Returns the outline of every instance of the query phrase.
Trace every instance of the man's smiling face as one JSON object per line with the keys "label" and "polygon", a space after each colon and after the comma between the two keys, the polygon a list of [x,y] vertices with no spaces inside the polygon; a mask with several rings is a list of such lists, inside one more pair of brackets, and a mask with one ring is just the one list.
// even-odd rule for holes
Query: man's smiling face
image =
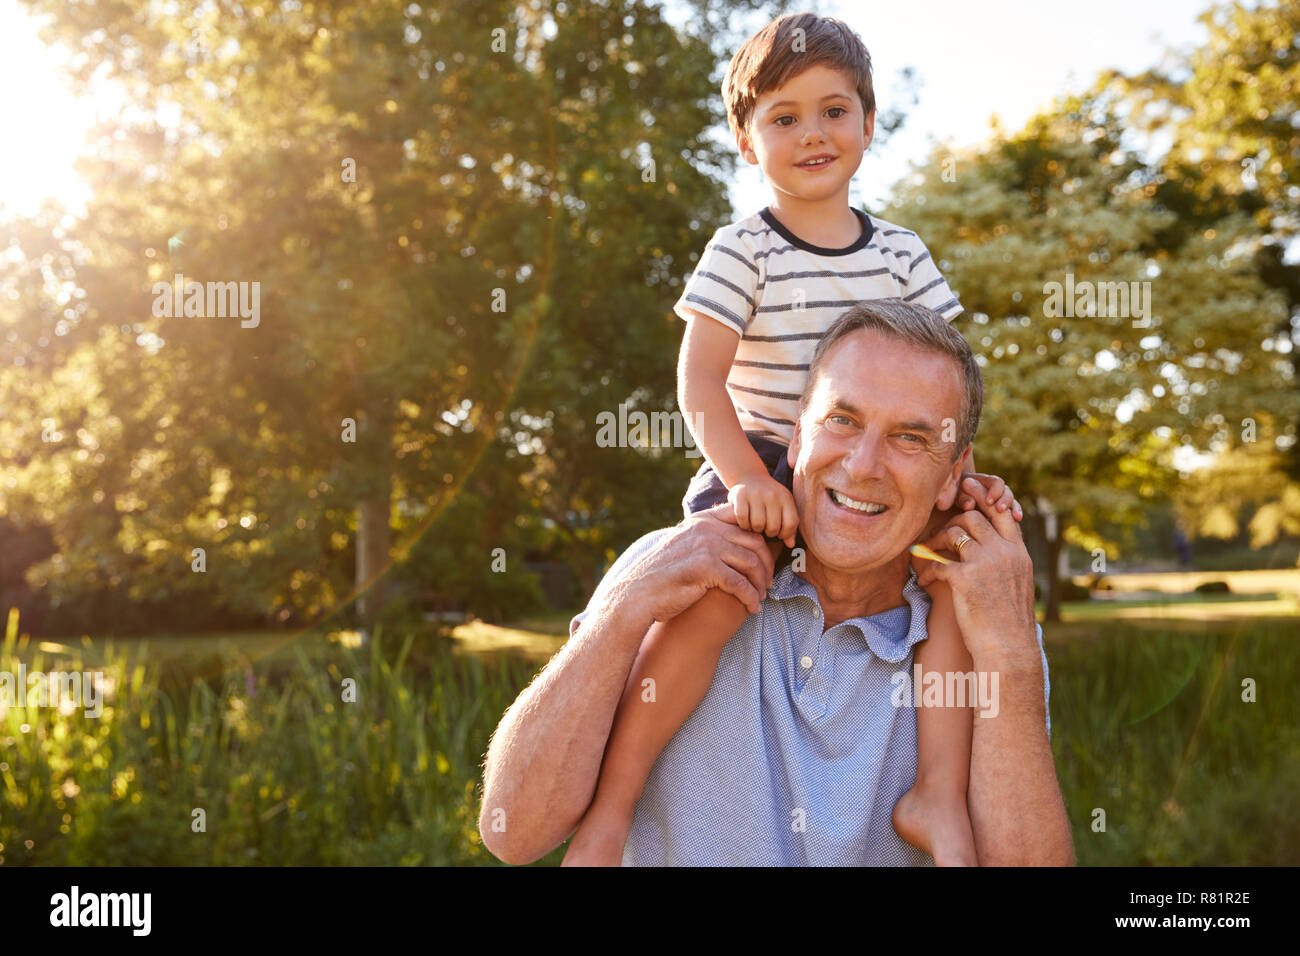
{"label": "man's smiling face", "polygon": [[956,495],[965,455],[953,462],[951,440],[963,405],[964,387],[961,370],[953,359],[874,330],[858,330],[837,341],[823,357],[806,411],[801,415],[789,451],[801,534],[812,555],[827,569],[851,574],[877,568],[900,558],[922,533],[935,506],[950,508]]}

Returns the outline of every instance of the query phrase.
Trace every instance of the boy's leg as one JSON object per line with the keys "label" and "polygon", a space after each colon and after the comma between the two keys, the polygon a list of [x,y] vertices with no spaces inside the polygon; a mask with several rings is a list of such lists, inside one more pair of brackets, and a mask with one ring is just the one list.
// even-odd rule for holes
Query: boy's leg
{"label": "boy's leg", "polygon": [[[694,605],[670,621],[653,624],[643,640],[613,722],[593,801],[575,833],[561,865],[619,866],[636,805],[655,761],[670,739],[702,701],[711,684],[722,649],[750,613],[734,596],[713,588]],[[781,541],[768,541],[774,555],[780,554]],[[653,679],[653,702],[642,682]]]}
{"label": "boy's leg", "polygon": [[[966,800],[973,730],[973,700],[970,706],[918,707],[916,711],[918,751],[916,780],[913,787],[900,799],[893,813],[894,827],[902,839],[932,855],[937,865],[978,865]],[[923,676],[932,672],[941,675],[945,687],[950,686],[948,673],[968,674],[974,666],[957,626],[950,588],[940,581],[929,589],[932,605],[927,625],[928,638],[917,647],[916,658]],[[916,703],[923,703],[924,685],[912,688]]]}

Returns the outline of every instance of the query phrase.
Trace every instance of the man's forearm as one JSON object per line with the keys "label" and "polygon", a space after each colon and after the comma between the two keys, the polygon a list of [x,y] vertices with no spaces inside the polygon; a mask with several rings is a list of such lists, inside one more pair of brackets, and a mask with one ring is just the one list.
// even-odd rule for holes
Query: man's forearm
{"label": "man's forearm", "polygon": [[1036,646],[1032,659],[1024,651],[1011,659],[974,661],[975,670],[998,672],[998,716],[974,718],[968,804],[980,865],[1073,865],[1074,857],[1068,822],[1046,730],[1043,673]]}
{"label": "man's forearm", "polygon": [[642,639],[653,621],[629,596],[624,585],[616,585],[570,640],[507,711],[492,738],[485,761],[483,805],[480,816],[480,832],[489,850],[508,863],[531,863],[562,843],[574,830],[592,799],[615,712]]}

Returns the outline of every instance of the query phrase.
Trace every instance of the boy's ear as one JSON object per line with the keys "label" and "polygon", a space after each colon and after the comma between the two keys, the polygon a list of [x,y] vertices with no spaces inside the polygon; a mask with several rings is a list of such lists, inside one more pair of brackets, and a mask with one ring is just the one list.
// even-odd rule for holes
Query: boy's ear
{"label": "boy's ear", "polygon": [[864,150],[869,148],[874,136],[874,129],[876,117],[876,111],[874,108],[866,117],[864,125]]}
{"label": "boy's ear", "polygon": [[966,471],[966,466],[972,455],[972,448],[969,444],[965,451],[953,465],[936,499],[935,506],[942,511],[947,511],[952,508],[959,492],[962,478]]}
{"label": "boy's ear", "polygon": [[750,138],[746,129],[741,129],[737,134],[737,142],[738,152],[745,161],[751,165],[759,164],[756,154],[753,150]]}

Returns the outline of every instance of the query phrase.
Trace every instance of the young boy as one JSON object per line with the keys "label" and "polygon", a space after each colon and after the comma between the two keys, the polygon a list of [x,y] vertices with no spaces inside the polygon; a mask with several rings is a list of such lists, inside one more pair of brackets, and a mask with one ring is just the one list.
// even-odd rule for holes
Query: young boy
{"label": "young boy", "polygon": [[[707,459],[683,500],[687,515],[730,501],[740,527],[767,534],[775,557],[784,544],[794,548],[797,519],[785,458],[812,351],[830,323],[858,300],[897,297],[929,307],[951,321],[962,309],[916,234],[848,207],[848,186],[872,137],[876,115],[869,56],[859,37],[840,21],[806,13],[782,16],[746,42],[733,58],[722,90],[742,157],[761,168],[775,195],[768,209],[715,232],[674,310],[688,323],[679,360],[679,403]],[[610,736],[595,797],[574,836],[563,865],[619,865],[637,801],[659,753],[707,693],[723,647],[750,613],[737,599],[715,588],[678,618],[652,626],[635,661]],[[917,710],[918,760],[915,786],[895,805],[894,826],[899,835],[943,864],[972,865],[978,861],[966,805],[973,709],[924,707]],[[923,671],[966,672],[971,668],[945,584],[934,585],[927,638],[915,652]],[[999,478],[965,477],[962,489],[1020,517],[1018,506]],[[642,680],[655,680],[655,702],[642,702]],[[948,517],[936,513],[926,538]],[[967,496],[960,507],[976,506]]]}

